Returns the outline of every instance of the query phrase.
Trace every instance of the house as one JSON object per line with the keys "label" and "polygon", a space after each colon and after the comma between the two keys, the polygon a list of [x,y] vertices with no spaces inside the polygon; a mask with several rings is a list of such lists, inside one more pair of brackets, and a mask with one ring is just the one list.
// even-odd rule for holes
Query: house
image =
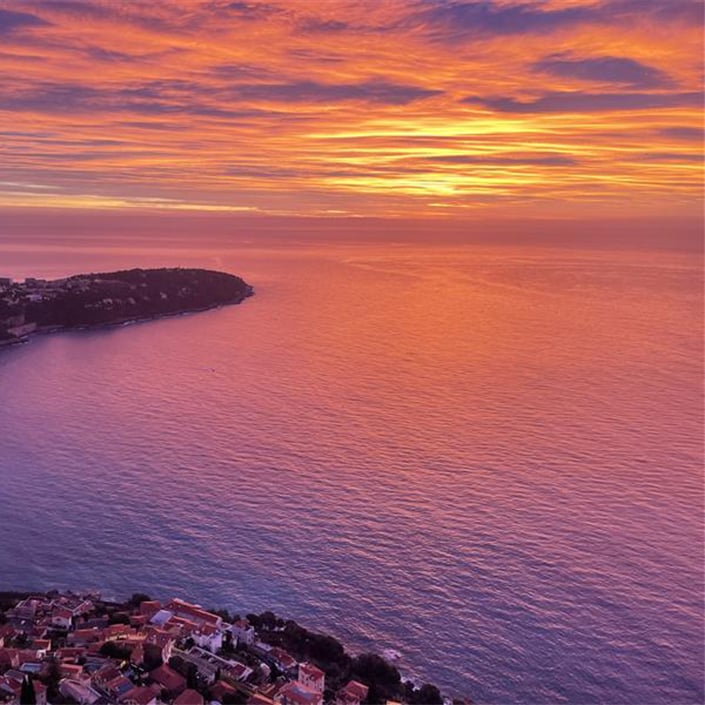
{"label": "house", "polygon": [[9,700],[11,699],[16,702],[20,695],[22,687],[22,680],[6,675],[0,677],[0,697],[4,700]]}
{"label": "house", "polygon": [[198,627],[191,635],[195,642],[199,647],[207,649],[214,653],[222,648],[223,640],[223,633],[211,624],[205,623]]}
{"label": "house", "polygon": [[83,666],[78,664],[60,663],[59,666],[59,671],[62,677],[79,681],[83,679]]}
{"label": "house", "polygon": [[52,612],[51,621],[52,626],[67,630],[71,628],[72,624],[73,613],[64,607],[58,607]]}
{"label": "house", "polygon": [[161,608],[161,602],[157,600],[147,600],[141,602],[139,606],[139,614],[145,616],[149,621]]}
{"label": "house", "polygon": [[150,679],[160,685],[162,693],[166,694],[170,699],[182,693],[186,688],[186,679],[181,675],[167,665],[163,664],[149,673]]}
{"label": "house", "polygon": [[203,697],[197,691],[190,689],[186,689],[173,701],[173,705],[205,705]]}
{"label": "house", "polygon": [[95,628],[91,628],[89,629],[78,629],[75,631],[68,634],[66,640],[69,645],[76,646],[87,645],[101,640],[104,634],[99,630]]}
{"label": "house", "polygon": [[323,701],[323,697],[321,693],[309,689],[305,687],[297,681],[290,681],[283,686],[275,696],[275,701],[281,705],[322,705]]}
{"label": "house", "polygon": [[108,683],[122,676],[122,674],[113,663],[107,663],[92,675],[92,681],[95,686],[101,689],[106,689]]}
{"label": "house", "polygon": [[47,639],[35,639],[32,645],[36,651],[38,656],[42,658],[46,656],[47,652],[51,650],[51,640]]}
{"label": "house", "polygon": [[256,632],[247,619],[241,619],[234,622],[230,628],[231,633],[235,642],[246,646],[250,646],[254,644],[256,639]]}
{"label": "house", "polygon": [[147,633],[143,643],[145,657],[156,656],[166,663],[171,657],[175,640],[172,635],[165,631],[154,627],[147,628]]}
{"label": "house", "polygon": [[219,667],[201,657],[196,653],[178,652],[177,657],[184,662],[193,664],[196,667],[198,675],[206,685],[212,685],[216,680],[217,673]]}
{"label": "house", "polygon": [[120,699],[121,705],[156,705],[157,701],[157,693],[151,687],[135,686]]}
{"label": "house", "polygon": [[281,671],[285,673],[292,674],[295,672],[298,664],[296,660],[287,652],[279,647],[272,647],[268,654],[269,660]]}
{"label": "house", "polygon": [[0,673],[8,669],[16,668],[20,665],[19,658],[19,651],[16,649],[2,647],[0,650]]}
{"label": "house", "polygon": [[299,664],[298,675],[298,682],[305,687],[315,692],[323,694],[325,687],[325,672],[312,664],[304,662]]}
{"label": "house", "polygon": [[179,599],[174,598],[165,605],[165,609],[169,611],[174,615],[186,619],[195,623],[200,626],[204,624],[210,624],[216,628],[220,629],[222,625],[222,618],[218,615],[208,612],[199,606],[191,604]]}
{"label": "house", "polygon": [[85,654],[86,649],[83,647],[65,647],[57,650],[56,653],[56,657],[61,661],[75,661],[79,658]]}
{"label": "house", "polygon": [[33,597],[29,597],[16,604],[15,607],[7,610],[7,614],[8,618],[20,620],[28,620],[33,621],[37,610],[41,602],[39,599]]}
{"label": "house", "polygon": [[112,699],[119,700],[127,694],[131,690],[134,688],[134,684],[124,676],[121,674],[106,684],[103,689]]}
{"label": "house", "polygon": [[74,701],[80,705],[92,705],[101,698],[100,694],[95,691],[86,684],[70,679],[63,679],[59,685],[59,690],[61,695]]}
{"label": "house", "polygon": [[368,686],[354,680],[351,680],[342,688],[337,692],[335,701],[336,705],[358,705],[366,699],[369,690]]}
{"label": "house", "polygon": [[240,681],[245,681],[253,673],[253,669],[237,661],[229,660],[225,673],[232,679]]}

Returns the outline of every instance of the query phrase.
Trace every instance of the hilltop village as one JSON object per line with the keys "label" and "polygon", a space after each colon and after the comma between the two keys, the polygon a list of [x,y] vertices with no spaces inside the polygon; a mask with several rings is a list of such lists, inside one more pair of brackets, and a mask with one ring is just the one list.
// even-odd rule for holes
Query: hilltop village
{"label": "hilltop village", "polygon": [[34,333],[115,324],[207,309],[222,305],[239,303],[253,294],[253,289],[239,277],[221,272],[196,269],[136,269],[94,274],[83,274],[55,280],[27,278],[21,283],[8,278],[0,278],[0,346],[22,342]]}
{"label": "hilltop village", "polygon": [[308,631],[291,620],[285,621],[270,612],[242,617],[204,608],[176,598],[163,603],[138,594],[123,604],[103,600],[98,594],[50,593],[44,594],[0,594],[0,702],[4,705],[207,705],[361,705],[369,703],[432,705],[445,702],[436,687],[428,684],[418,688],[402,680],[397,668],[375,654],[350,657],[335,639]]}

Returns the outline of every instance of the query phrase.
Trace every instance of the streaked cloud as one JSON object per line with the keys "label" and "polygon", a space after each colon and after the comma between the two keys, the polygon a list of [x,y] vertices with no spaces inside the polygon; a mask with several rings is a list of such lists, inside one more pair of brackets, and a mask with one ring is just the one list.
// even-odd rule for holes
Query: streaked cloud
{"label": "streaked cloud", "polygon": [[481,105],[497,112],[512,113],[585,113],[609,111],[637,111],[679,107],[689,107],[696,108],[702,104],[702,95],[696,92],[680,93],[585,93],[577,91],[573,92],[551,92],[534,99],[520,100],[510,97],[493,97],[485,98],[473,96],[462,99],[465,103]]}
{"label": "streaked cloud", "polygon": [[532,65],[533,70],[552,74],[556,76],[575,79],[582,81],[622,84],[637,89],[650,89],[671,87],[674,83],[673,79],[665,72],[629,58],[623,57],[605,56],[579,59],[561,54],[557,54],[542,59]]}
{"label": "streaked cloud", "polygon": [[582,6],[554,7],[527,2],[509,3],[498,3],[487,0],[478,0],[469,2],[426,3],[428,7],[418,14],[416,21],[432,33],[435,38],[457,41],[467,40],[480,36],[494,37],[532,33],[547,33],[594,19],[597,13],[588,5]]}
{"label": "streaked cloud", "polygon": [[[611,212],[695,212],[702,200],[702,7],[691,0],[327,0],[158,0],[116,3],[111,0],[0,0],[0,71],[0,202],[73,207],[247,209],[249,213],[328,214],[463,218],[474,212],[541,214]],[[51,188],[24,188],[16,184],[41,184]]]}
{"label": "streaked cloud", "polygon": [[8,10],[0,8],[0,35],[7,34],[20,29],[47,26],[49,22],[36,15],[27,12]]}

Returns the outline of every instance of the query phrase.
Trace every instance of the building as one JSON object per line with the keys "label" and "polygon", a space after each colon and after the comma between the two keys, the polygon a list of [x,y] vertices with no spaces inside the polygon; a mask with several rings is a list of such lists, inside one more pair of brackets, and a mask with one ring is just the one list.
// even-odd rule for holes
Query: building
{"label": "building", "polygon": [[52,626],[67,630],[71,628],[73,615],[72,611],[64,607],[56,607],[52,613],[51,622]]}
{"label": "building", "polygon": [[322,705],[323,701],[322,694],[307,688],[297,681],[290,681],[283,686],[275,696],[275,702],[281,705]]}
{"label": "building", "polygon": [[199,626],[209,624],[219,629],[222,627],[222,618],[218,615],[208,612],[199,606],[174,598],[164,606],[165,610],[170,612],[174,615],[189,620]]}
{"label": "building", "polygon": [[190,689],[186,689],[174,700],[173,705],[204,705],[204,699],[197,691]]}
{"label": "building", "polygon": [[183,692],[186,688],[186,679],[181,675],[167,665],[163,664],[149,673],[150,679],[161,687],[161,692],[170,698],[174,698]]}
{"label": "building", "polygon": [[325,689],[325,672],[312,664],[304,662],[299,664],[298,675],[298,682],[305,687],[322,695]]}
{"label": "building", "polygon": [[296,671],[298,663],[288,652],[278,647],[272,647],[267,656],[268,660],[277,668],[282,672],[288,674],[293,675]]}
{"label": "building", "polygon": [[239,619],[233,623],[230,629],[233,639],[238,645],[250,646],[254,644],[256,639],[256,632],[247,619]]}
{"label": "building", "polygon": [[199,626],[191,635],[195,642],[199,647],[207,649],[214,653],[222,648],[223,640],[223,633],[212,624],[207,623]]}
{"label": "building", "polygon": [[95,691],[88,685],[76,680],[68,679],[63,679],[59,685],[59,691],[63,696],[71,699],[80,705],[92,705],[101,698],[100,694]]}
{"label": "building", "polygon": [[123,705],[156,705],[157,701],[157,694],[153,688],[141,686],[134,687],[119,700]]}
{"label": "building", "polygon": [[337,705],[358,705],[365,700],[368,694],[369,687],[357,681],[351,680],[342,688],[337,692],[335,703]]}

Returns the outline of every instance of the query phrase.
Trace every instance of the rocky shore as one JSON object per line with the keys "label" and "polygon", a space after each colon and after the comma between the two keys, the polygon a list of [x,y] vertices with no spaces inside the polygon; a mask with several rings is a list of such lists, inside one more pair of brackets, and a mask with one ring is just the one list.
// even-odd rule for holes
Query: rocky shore
{"label": "rocky shore", "polygon": [[83,274],[56,280],[48,280],[29,278],[20,283],[7,279],[0,279],[0,346],[24,342],[32,334],[119,324],[203,310],[229,304],[237,304],[253,294],[253,288],[237,276],[221,272],[200,269],[165,268],[161,269],[134,269],[103,273]]}

